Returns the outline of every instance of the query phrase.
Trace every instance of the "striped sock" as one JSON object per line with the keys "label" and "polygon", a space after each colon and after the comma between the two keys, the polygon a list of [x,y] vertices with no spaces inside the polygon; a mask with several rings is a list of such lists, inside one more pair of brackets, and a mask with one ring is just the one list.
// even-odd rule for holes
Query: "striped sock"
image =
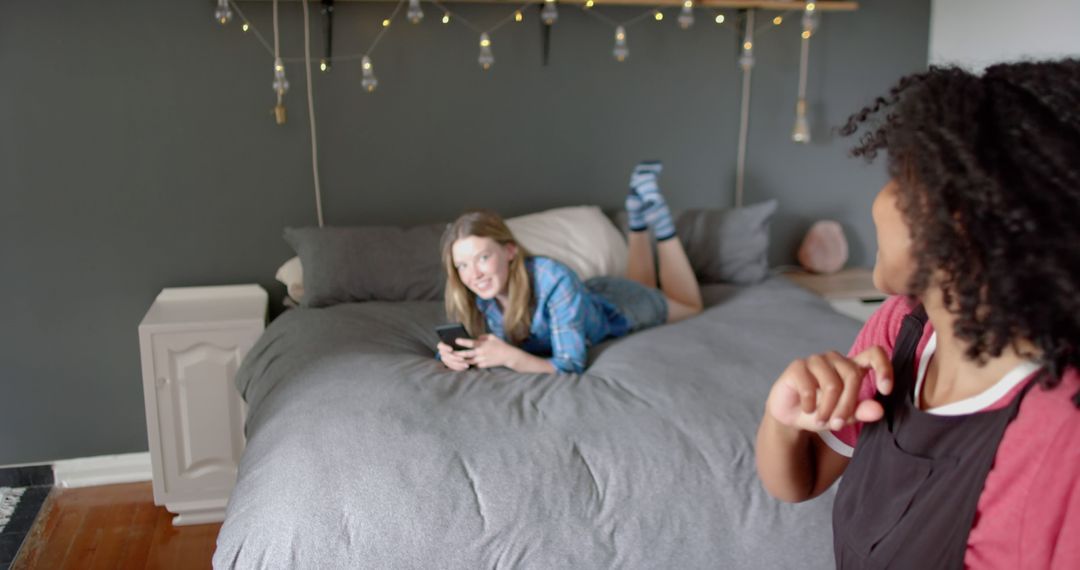
{"label": "striped sock", "polygon": [[631,189],[625,200],[625,206],[628,218],[628,227],[631,232],[640,232],[648,229],[648,224],[643,214],[643,204],[640,198]]}
{"label": "striped sock", "polygon": [[636,185],[646,183],[651,179],[655,184],[655,179],[662,169],[662,164],[658,161],[644,161],[636,164],[631,176],[629,193],[626,198],[625,205],[628,216],[628,224],[630,231],[638,232],[647,230],[649,225],[644,216],[644,204],[640,196],[635,190]]}
{"label": "striped sock", "polygon": [[631,190],[640,198],[642,206],[641,214],[647,225],[651,226],[658,242],[669,239],[676,235],[674,223],[669,209],[657,183],[658,176],[663,168],[659,161],[648,161],[637,164],[631,176]]}

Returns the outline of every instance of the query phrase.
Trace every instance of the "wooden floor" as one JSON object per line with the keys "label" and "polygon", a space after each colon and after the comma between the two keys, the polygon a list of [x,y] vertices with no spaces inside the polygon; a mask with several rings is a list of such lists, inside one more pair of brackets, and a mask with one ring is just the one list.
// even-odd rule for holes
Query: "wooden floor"
{"label": "wooden floor", "polygon": [[209,568],[220,524],[173,527],[171,521],[173,514],[153,504],[151,483],[147,482],[71,489],[53,488],[10,570],[76,568],[80,569]]}

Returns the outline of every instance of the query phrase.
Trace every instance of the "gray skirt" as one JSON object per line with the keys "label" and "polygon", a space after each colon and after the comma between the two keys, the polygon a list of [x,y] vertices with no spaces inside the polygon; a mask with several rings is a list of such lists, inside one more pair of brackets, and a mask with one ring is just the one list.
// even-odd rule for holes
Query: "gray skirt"
{"label": "gray skirt", "polygon": [[585,281],[584,285],[590,292],[607,300],[628,322],[630,332],[665,324],[668,314],[668,308],[666,299],[661,291],[629,279],[611,276],[600,276]]}

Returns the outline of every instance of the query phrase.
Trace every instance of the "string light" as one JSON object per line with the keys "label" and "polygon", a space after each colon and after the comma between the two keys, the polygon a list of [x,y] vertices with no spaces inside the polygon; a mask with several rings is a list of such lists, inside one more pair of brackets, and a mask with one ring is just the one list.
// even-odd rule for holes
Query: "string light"
{"label": "string light", "polygon": [[417,24],[424,18],[424,14],[420,5],[420,0],[409,0],[409,3],[406,16],[410,23]]}
{"label": "string light", "polygon": [[493,53],[491,49],[491,42],[488,34],[486,32],[481,34],[480,41],[480,53],[478,58],[478,62],[484,71],[488,70],[493,65],[495,61]]}
{"label": "string light", "polygon": [[231,21],[233,14],[230,6],[229,5],[229,0],[218,0],[214,18],[222,25],[226,25]]}
{"label": "string light", "polygon": [[[290,89],[282,59],[278,53],[276,0],[274,4],[275,44],[274,75],[273,88],[278,97],[278,104],[275,108],[279,124],[284,124],[284,110],[282,97]],[[647,11],[639,16],[620,25],[610,19],[597,16],[616,26],[615,43],[612,53],[615,59],[622,63],[629,55],[625,26],[636,22],[651,12],[656,22],[664,21],[663,7],[658,7]],[[744,35],[738,65],[747,73],[755,64],[752,24],[744,27]],[[480,34],[480,52],[477,60],[483,70],[489,70],[495,62],[489,34],[509,20],[505,18],[500,24]],[[796,124],[792,134],[794,140],[804,142],[809,140],[809,131],[807,126],[805,97],[800,93],[796,111]],[[804,8],[802,37],[804,41],[812,36],[817,26],[816,4],[808,1]],[[694,0],[682,0],[677,21],[681,28],[688,29],[695,23]],[[369,92],[374,91],[378,83],[369,56],[362,55],[362,86]],[[553,25],[558,20],[557,0],[544,0],[541,18],[545,25]],[[223,24],[232,18],[231,0],[218,0],[215,18]],[[419,0],[408,0],[407,20],[417,25],[424,17]],[[243,13],[238,10],[242,31],[247,32],[254,29]],[[451,11],[439,5],[443,12],[441,18],[442,24],[449,24],[452,17]],[[319,66],[321,71],[328,72],[332,66],[330,58],[321,58]],[[388,28],[400,8],[396,8],[390,16],[382,20],[382,27]],[[512,13],[513,20],[521,23],[524,19],[523,10],[519,8]],[[714,22],[719,25],[726,23],[725,14],[714,12]],[[595,0],[584,0],[583,8],[595,7]],[[774,25],[782,25],[784,16],[777,16],[772,19]],[[354,54],[345,59],[355,59],[359,54]],[[475,28],[470,22],[464,21],[467,26]],[[269,51],[270,46],[263,42]]]}
{"label": "string light", "polygon": [[806,103],[804,99],[799,99],[797,103],[796,112],[796,119],[792,134],[792,141],[799,143],[806,144],[810,142],[810,133],[805,109]]}
{"label": "string light", "polygon": [[817,12],[810,8],[813,4],[808,4],[806,9],[803,14],[801,23],[803,29],[801,34],[803,39],[809,39],[816,31],[818,24]]}
{"label": "string light", "polygon": [[374,76],[373,67],[369,57],[370,56],[364,55],[361,62],[362,70],[362,79],[361,84],[364,89],[369,92],[374,92],[378,84],[378,79]]}
{"label": "string light", "polygon": [[[744,36],[742,46],[742,52],[738,61],[738,65],[742,68],[744,72],[748,72],[755,64],[755,60],[753,50],[753,19],[750,18],[745,27]],[[752,16],[753,12],[749,14]]]}
{"label": "string light", "polygon": [[541,19],[545,25],[553,25],[558,19],[558,12],[555,4],[555,0],[545,0],[543,9],[541,11]]}
{"label": "string light", "polygon": [[616,27],[615,39],[615,43],[613,51],[613,55],[616,60],[620,62],[624,61],[628,57],[629,53],[626,38],[625,28],[621,25]]}
{"label": "string light", "polygon": [[693,0],[685,0],[684,2],[678,18],[678,23],[681,28],[685,30],[693,26],[695,19],[693,11]]}
{"label": "string light", "polygon": [[281,58],[279,57],[275,59],[274,66],[274,79],[272,87],[275,92],[279,97],[284,95],[289,90],[289,84],[285,74],[285,69]]}

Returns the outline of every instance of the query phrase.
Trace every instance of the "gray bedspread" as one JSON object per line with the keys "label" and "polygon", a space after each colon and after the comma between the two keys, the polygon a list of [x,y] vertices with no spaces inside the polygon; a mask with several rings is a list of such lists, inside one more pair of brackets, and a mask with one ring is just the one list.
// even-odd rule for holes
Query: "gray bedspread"
{"label": "gray bedspread", "polygon": [[752,287],[708,286],[704,290],[709,309],[694,319],[645,331],[595,347],[584,375],[528,375],[501,369],[452,373],[433,358],[434,325],[445,321],[440,303],[367,303],[288,311],[270,325],[242,365],[236,381],[249,405],[246,448],[214,556],[215,568],[643,568],[832,568],[831,493],[801,505],[780,504],[765,493],[754,469],[754,438],[769,386],[792,358],[831,348],[846,350],[858,330],[858,322],[833,312],[824,301],[778,277]]}

